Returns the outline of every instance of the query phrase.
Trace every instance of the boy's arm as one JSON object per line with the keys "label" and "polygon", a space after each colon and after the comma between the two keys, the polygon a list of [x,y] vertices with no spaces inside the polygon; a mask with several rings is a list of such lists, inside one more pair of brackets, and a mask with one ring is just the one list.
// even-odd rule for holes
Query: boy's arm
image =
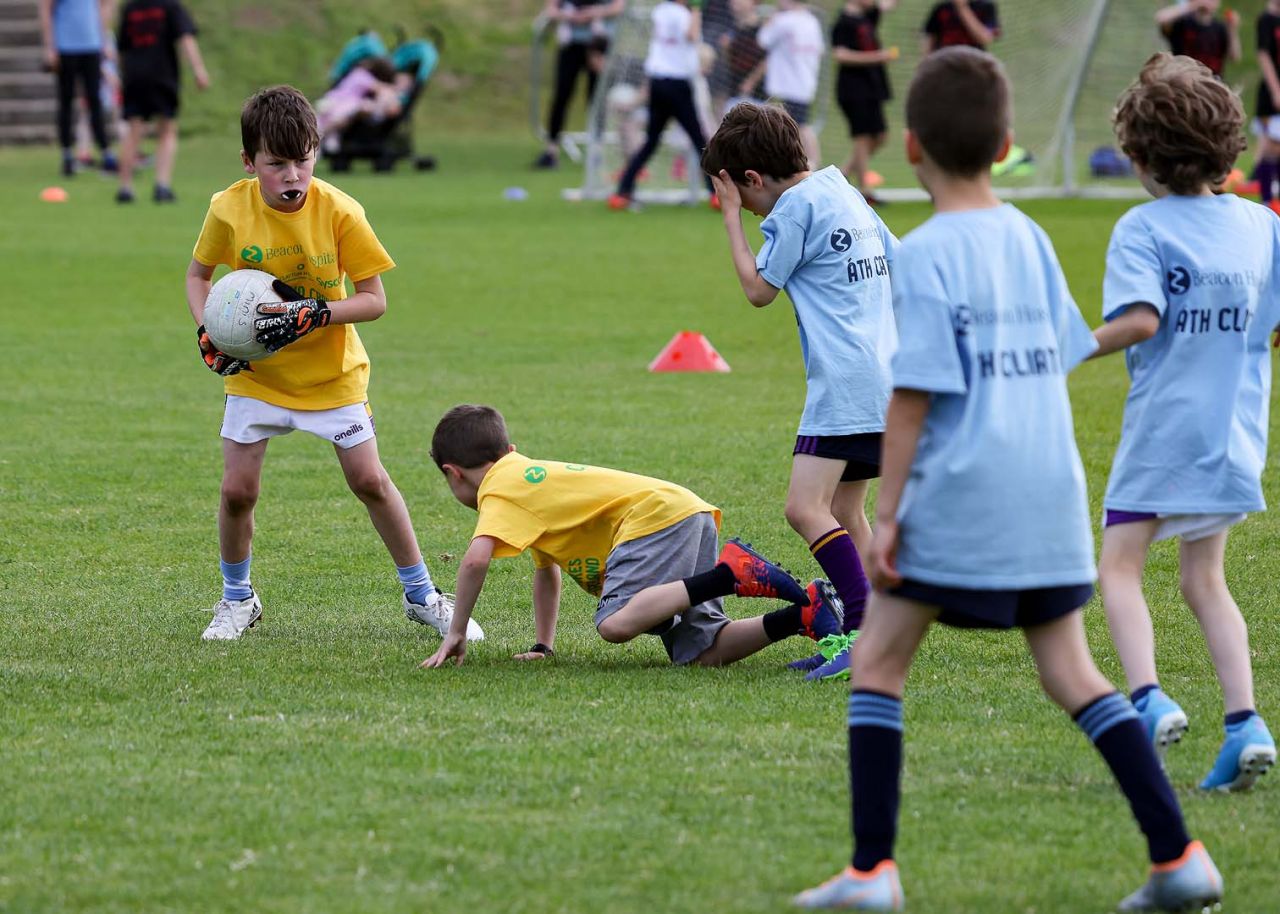
{"label": "boy's arm", "polygon": [[625,0],[612,0],[609,3],[589,6],[576,12],[575,19],[581,23],[587,23],[594,20],[612,18],[621,14],[625,8]]}
{"label": "boy's arm", "polygon": [[107,39],[112,32],[115,7],[114,0],[100,0],[99,7],[99,13],[102,41],[102,58],[113,62],[117,57],[115,44]]}
{"label": "boy's arm", "polygon": [[898,49],[894,47],[879,50],[865,51],[860,51],[838,46],[833,48],[833,58],[839,64],[847,66],[870,66],[895,61],[899,55]]}
{"label": "boy's arm", "polygon": [[197,326],[198,347],[201,358],[208,368],[216,374],[224,377],[236,374],[248,367],[248,361],[234,358],[222,352],[214,345],[205,331],[203,317],[204,308],[211,286],[211,280],[215,268],[193,258],[186,274],[186,293],[189,310]]}
{"label": "boy's arm", "polygon": [[204,308],[212,283],[214,267],[206,265],[193,258],[187,271],[185,283],[187,300],[190,312],[197,326],[202,325]]}
{"label": "boy's arm", "polygon": [[202,58],[196,38],[193,34],[185,34],[179,40],[180,46],[192,69],[197,88],[203,90],[209,86],[210,80]]}
{"label": "boy's arm", "polygon": [[544,659],[551,654],[554,645],[562,585],[561,571],[558,565],[553,564],[540,568],[535,568],[532,591],[535,629],[535,643],[534,648],[545,647],[546,651],[537,650],[532,648],[526,652],[514,655],[518,660],[533,660]]}
{"label": "boy's arm", "polygon": [[881,480],[877,500],[876,521],[873,539],[868,555],[868,574],[874,586],[882,590],[899,584],[902,580],[896,569],[896,554],[898,535],[897,514],[901,497],[913,463],[921,431],[930,406],[931,396],[928,392],[906,389],[894,389],[888,406],[882,440]]}
{"label": "boy's arm", "polygon": [[54,0],[40,0],[38,9],[44,50],[44,65],[48,70],[53,71],[57,69],[58,61],[58,56],[54,41],[52,21],[52,13]]}
{"label": "boy's arm", "polygon": [[718,176],[712,176],[712,181],[720,201],[726,230],[729,240],[732,260],[742,288],[748,300],[756,307],[765,307],[773,301],[780,290],[769,283],[760,276],[753,253],[747,240],[741,222],[741,200],[736,184],[723,169]]}
{"label": "boy's arm", "polygon": [[1188,13],[1190,9],[1189,4],[1184,2],[1180,2],[1163,7],[1155,13],[1154,19],[1155,23],[1163,32],[1168,33],[1168,27],[1175,21]]}
{"label": "boy's arm", "polygon": [[953,0],[954,7],[962,23],[973,39],[985,49],[995,40],[995,32],[986,26],[973,11],[969,4],[969,0]]}
{"label": "boy's arm", "polygon": [[1130,305],[1123,313],[1094,330],[1093,335],[1099,347],[1086,358],[1093,359],[1118,351],[1151,338],[1159,329],[1161,317],[1155,307],[1149,303],[1138,302]]}
{"label": "boy's arm", "polygon": [[750,96],[756,89],[765,74],[767,67],[767,59],[762,59],[751,71],[742,82],[739,88],[740,94],[744,96]]}
{"label": "boy's arm", "polygon": [[1265,49],[1260,49],[1257,54],[1260,72],[1273,100],[1280,100],[1280,79],[1270,55]]}
{"label": "boy's arm", "polygon": [[301,292],[279,279],[273,280],[272,287],[283,301],[259,303],[256,310],[260,316],[255,321],[255,339],[273,353],[318,329],[333,324],[359,323],[375,320],[386,312],[386,300],[380,276],[376,275],[354,282],[355,292],[351,297],[330,302],[304,297]]}
{"label": "boy's arm", "polygon": [[1242,46],[1239,31],[1239,13],[1232,9],[1228,9],[1224,15],[1226,25],[1228,33],[1228,59],[1233,62],[1239,62],[1242,58]]}
{"label": "boy's arm", "polygon": [[461,665],[466,652],[466,635],[467,625],[484,583],[496,543],[492,537],[480,536],[472,540],[460,563],[457,576],[453,619],[449,631],[445,636],[439,649],[420,664],[421,668],[428,669],[442,667],[451,656],[457,665]]}

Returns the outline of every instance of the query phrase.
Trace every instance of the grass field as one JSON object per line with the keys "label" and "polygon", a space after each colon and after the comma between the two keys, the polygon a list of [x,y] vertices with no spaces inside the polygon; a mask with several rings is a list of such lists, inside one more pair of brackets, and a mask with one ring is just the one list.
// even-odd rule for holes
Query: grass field
{"label": "grass field", "polygon": [[[234,137],[188,143],[181,156],[177,206],[117,208],[110,183],[82,174],[62,206],[37,202],[56,165],[53,152],[0,150],[0,244],[5,264],[0,419],[0,911],[757,912],[786,910],[788,897],[841,867],[849,852],[843,688],[804,684],[782,666],[805,648],[794,640],[726,670],[670,669],[656,640],[609,646],[592,631],[589,598],[566,587],[556,661],[531,667],[509,659],[532,640],[527,559],[497,562],[477,613],[489,636],[458,670],[417,670],[439,639],[402,618],[392,566],[325,444],[295,435],[271,444],[259,512],[253,576],[267,607],[263,624],[237,644],[204,644],[198,639],[218,590],[215,518],[220,471],[221,384],[199,364],[181,281],[209,194],[239,177]],[[487,402],[502,408],[525,454],[617,466],[678,480],[725,509],[725,533],[747,536],[805,576],[817,569],[781,512],[803,383],[794,320],[785,300],[757,313],[739,295],[717,215],[678,207],[625,215],[559,201],[558,188],[576,176],[527,174],[528,141],[458,137],[437,143],[438,174],[350,175],[339,183],[361,200],[399,267],[386,276],[390,312],[361,331],[374,363],[371,393],[385,463],[405,495],[436,580],[449,588],[475,516],[453,501],[426,452],[437,417],[455,402]],[[996,914],[1105,911],[1144,877],[1143,842],[1106,770],[1083,736],[1041,696],[1018,637],[936,630],[927,640],[909,685],[900,863],[912,912]],[[1227,878],[1227,911],[1261,914],[1280,908],[1276,784],[1239,797],[1202,796],[1193,789],[1219,747],[1221,702],[1203,644],[1178,595],[1173,547],[1157,547],[1148,578],[1164,681],[1194,720],[1170,767],[1193,832],[1208,843]],[[1228,577],[1252,627],[1259,706],[1280,721],[1277,514],[1253,517],[1231,536]],[[1096,324],[1105,241],[1124,204],[1045,202],[1024,207],[1051,233],[1086,318]],[[1121,360],[1087,364],[1072,376],[1077,432],[1096,511],[1117,437],[1126,382]],[[643,367],[677,329],[704,331],[734,368],[722,376],[649,376]],[[1120,674],[1097,601],[1086,612],[1095,654],[1113,680]],[[924,206],[886,209],[888,224],[902,234],[927,216]],[[504,186],[527,186],[527,202],[504,201]]]}

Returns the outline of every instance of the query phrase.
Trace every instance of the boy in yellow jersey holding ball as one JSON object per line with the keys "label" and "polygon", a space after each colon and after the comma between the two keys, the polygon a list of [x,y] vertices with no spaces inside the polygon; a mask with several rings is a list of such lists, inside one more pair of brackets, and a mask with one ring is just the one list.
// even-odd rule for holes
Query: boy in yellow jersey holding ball
{"label": "boy in yellow jersey holding ball", "polygon": [[[354,325],[381,317],[387,307],[380,275],[394,266],[355,200],[313,175],[319,139],[314,111],[302,93],[287,85],[262,89],[247,100],[241,112],[242,160],[249,177],[213,196],[186,277],[187,304],[199,325],[216,266],[260,269],[277,277],[274,287],[285,302],[260,305],[256,338],[276,355],[252,365],[217,351],[200,325],[197,338],[205,365],[225,378],[226,404],[222,428],[224,467],[218,521],[223,592],[203,639],[235,640],[259,620],[263,607],[249,577],[254,513],[268,441],[297,428],[331,441],[351,491],[362,501],[397,567],[407,618],[447,633],[452,619],[452,600],[434,587],[420,552],[405,503],[380,462],[367,390],[370,362]],[[484,636],[473,622],[465,632],[472,641]],[[354,294],[347,295],[346,278],[354,284]]]}

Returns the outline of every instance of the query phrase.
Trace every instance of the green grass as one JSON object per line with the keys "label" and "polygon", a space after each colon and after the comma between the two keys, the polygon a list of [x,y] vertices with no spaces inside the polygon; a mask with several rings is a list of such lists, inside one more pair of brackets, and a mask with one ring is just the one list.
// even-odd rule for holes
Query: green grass
{"label": "green grass", "polygon": [[[220,469],[221,384],[199,365],[181,282],[208,195],[239,177],[234,136],[189,143],[182,152],[176,207],[115,207],[110,183],[82,174],[61,206],[36,201],[56,166],[52,152],[0,150],[0,248],[6,253],[0,422],[0,912],[269,911],[756,912],[785,910],[788,895],[831,874],[849,853],[843,689],[805,685],[781,667],[804,650],[790,642],[726,670],[670,669],[655,639],[608,646],[592,631],[590,599],[566,589],[556,662],[526,667],[509,658],[532,641],[527,559],[497,562],[477,614],[489,634],[460,670],[418,671],[438,639],[403,619],[391,564],[325,444],[295,434],[271,445],[258,517],[254,575],[267,607],[264,623],[239,644],[199,642],[218,585],[214,521]],[[437,142],[438,174],[351,175],[339,183],[361,200],[399,267],[386,276],[390,312],[361,331],[374,363],[371,393],[385,463],[405,495],[437,581],[449,587],[475,516],[454,502],[427,456],[429,432],[444,409],[463,400],[499,405],[524,453],[622,467],[683,482],[724,509],[727,525],[807,575],[817,570],[781,512],[803,381],[793,317],[785,301],[758,313],[740,298],[718,218],[702,208],[619,214],[557,198],[569,175],[529,175],[527,142],[463,136]],[[936,630],[924,645],[909,686],[900,859],[913,912],[1102,912],[1143,878],[1143,843],[1121,798],[1089,744],[1041,694],[1018,637]],[[1275,784],[1229,799],[1194,791],[1218,746],[1221,701],[1203,644],[1178,595],[1173,547],[1157,547],[1148,576],[1164,681],[1193,717],[1193,728],[1172,756],[1172,775],[1193,831],[1210,845],[1228,880],[1228,911],[1272,911],[1279,892]],[[1227,576],[1252,625],[1260,708],[1275,715],[1280,698],[1274,614],[1280,529],[1274,514],[1254,517],[1232,534]],[[1044,202],[1025,207],[1051,233],[1086,318],[1096,323],[1105,239],[1124,204]],[[1126,381],[1120,359],[1085,365],[1071,377],[1078,435],[1096,511],[1117,436]],[[650,376],[643,367],[677,329],[704,331],[734,368],[725,376]],[[1113,680],[1120,672],[1096,601],[1085,612],[1096,656]],[[900,234],[928,215],[921,205],[885,210]],[[529,188],[527,203],[502,199],[512,183]]]}

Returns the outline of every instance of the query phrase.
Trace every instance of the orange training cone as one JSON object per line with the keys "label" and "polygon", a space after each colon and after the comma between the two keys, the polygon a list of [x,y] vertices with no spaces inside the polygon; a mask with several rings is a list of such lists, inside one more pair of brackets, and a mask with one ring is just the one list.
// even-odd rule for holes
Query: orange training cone
{"label": "orange training cone", "polygon": [[685,330],[677,333],[647,367],[650,372],[728,372],[732,369],[714,348],[703,334]]}

